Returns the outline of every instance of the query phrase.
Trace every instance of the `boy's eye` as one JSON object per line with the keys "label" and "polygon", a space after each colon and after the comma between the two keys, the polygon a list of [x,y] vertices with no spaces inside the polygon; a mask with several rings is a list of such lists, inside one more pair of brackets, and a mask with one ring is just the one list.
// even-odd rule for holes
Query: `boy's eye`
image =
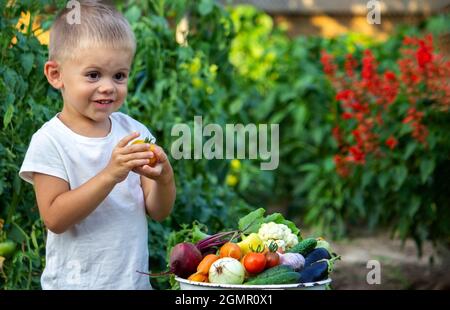
{"label": "boy's eye", "polygon": [[114,79],[120,81],[124,80],[126,78],[126,74],[125,74],[121,72],[122,73],[118,73],[114,75]]}
{"label": "boy's eye", "polygon": [[90,72],[85,75],[90,79],[88,80],[98,80],[100,76],[101,75],[97,72]]}

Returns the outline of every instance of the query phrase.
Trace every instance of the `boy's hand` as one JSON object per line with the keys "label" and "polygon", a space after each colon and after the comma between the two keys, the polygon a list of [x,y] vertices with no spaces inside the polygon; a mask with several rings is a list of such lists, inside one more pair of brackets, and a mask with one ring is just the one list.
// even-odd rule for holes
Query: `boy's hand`
{"label": "boy's hand", "polygon": [[152,167],[147,163],[138,167],[134,168],[133,171],[143,176],[147,177],[156,181],[167,182],[171,180],[173,176],[173,171],[167,156],[162,148],[155,144],[154,143],[154,147],[153,151],[154,155],[157,159],[156,166]]}
{"label": "boy's hand", "polygon": [[[122,139],[113,150],[110,161],[104,171],[108,175],[113,179],[115,183],[119,183],[126,179],[129,172],[137,167],[141,167],[149,163],[151,158],[155,155],[149,151],[149,144],[138,144],[128,145],[129,142],[139,136],[139,133],[134,133],[127,136]],[[164,158],[167,162],[167,157]]]}

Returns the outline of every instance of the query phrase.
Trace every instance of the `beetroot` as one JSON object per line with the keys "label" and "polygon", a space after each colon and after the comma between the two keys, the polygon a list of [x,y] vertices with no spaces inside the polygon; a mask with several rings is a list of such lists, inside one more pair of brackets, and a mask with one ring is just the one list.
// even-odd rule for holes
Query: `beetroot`
{"label": "beetroot", "polygon": [[163,276],[174,274],[182,278],[187,278],[192,274],[196,272],[197,268],[203,257],[207,253],[214,250],[235,237],[240,231],[230,231],[228,232],[223,232],[204,238],[195,244],[188,242],[179,243],[174,246],[171,252],[169,262],[169,270],[164,272],[156,273],[149,273],[138,271],[136,272],[147,275],[152,277]]}
{"label": "beetroot", "polygon": [[175,245],[172,250],[170,255],[169,266],[169,271],[162,272],[158,273],[148,273],[139,271],[135,271],[152,277],[165,276],[172,274],[174,274],[180,277],[185,278],[196,272],[197,267],[202,259],[202,255],[199,249],[194,244],[187,242],[183,242]]}
{"label": "beetroot", "polygon": [[194,244],[188,242],[184,242],[178,244],[174,246],[171,252],[170,259],[170,271],[176,275],[183,278],[187,278],[192,274],[196,272],[197,267],[202,259],[202,255],[200,251]]}

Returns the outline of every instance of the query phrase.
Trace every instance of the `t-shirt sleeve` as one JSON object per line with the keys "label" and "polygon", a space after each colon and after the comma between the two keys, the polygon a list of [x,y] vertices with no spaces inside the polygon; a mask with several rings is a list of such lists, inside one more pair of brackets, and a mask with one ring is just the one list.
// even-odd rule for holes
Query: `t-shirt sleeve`
{"label": "t-shirt sleeve", "polygon": [[32,184],[33,184],[33,174],[36,172],[58,177],[68,182],[68,177],[67,172],[64,166],[64,163],[56,145],[54,140],[52,139],[44,133],[38,131],[33,135],[20,170],[19,175],[22,179]]}

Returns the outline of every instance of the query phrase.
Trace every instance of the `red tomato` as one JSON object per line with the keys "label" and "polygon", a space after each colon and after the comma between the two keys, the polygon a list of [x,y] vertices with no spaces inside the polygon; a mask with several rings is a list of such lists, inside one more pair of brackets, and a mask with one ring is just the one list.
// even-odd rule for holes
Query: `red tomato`
{"label": "red tomato", "polygon": [[259,273],[264,270],[266,263],[266,258],[264,254],[260,253],[251,252],[244,256],[243,262],[244,266],[248,273],[255,274]]}
{"label": "red tomato", "polygon": [[280,260],[278,253],[274,252],[268,252],[265,254],[266,258],[266,268],[270,268],[279,265],[279,258]]}

